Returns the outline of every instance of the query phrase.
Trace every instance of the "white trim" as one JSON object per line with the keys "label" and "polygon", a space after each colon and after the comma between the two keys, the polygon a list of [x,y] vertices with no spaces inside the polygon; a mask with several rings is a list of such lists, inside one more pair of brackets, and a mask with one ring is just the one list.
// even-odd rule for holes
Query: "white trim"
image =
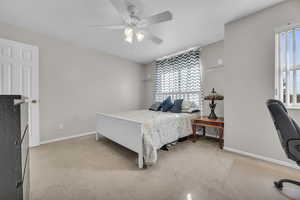
{"label": "white trim", "polygon": [[[285,70],[284,68],[285,72],[286,86],[286,101],[285,103],[288,107],[290,104],[290,80],[289,76],[290,74],[289,69],[290,67],[288,65],[288,56],[287,54],[289,45],[288,42],[288,32],[289,31],[285,32],[285,53],[284,51],[285,55]],[[279,57],[280,55],[280,54],[279,52]],[[280,49],[278,50],[280,51]]]}
{"label": "white trim", "polygon": [[3,83],[4,75],[3,68],[4,68],[2,64],[0,62],[0,92],[2,95],[3,91]]}
{"label": "white trim", "polygon": [[8,66],[8,70],[7,68],[8,72],[8,94],[12,94],[12,64],[11,64],[9,65]]}
{"label": "white trim", "polygon": [[[293,105],[297,105],[297,93],[296,95],[297,91],[296,89],[297,85],[296,87],[297,82],[296,80],[297,76],[296,75],[296,71],[293,71]],[[296,46],[296,31],[293,31],[293,65],[295,69],[296,65],[296,59],[297,61],[296,54],[297,49]]]}
{"label": "white trim", "polygon": [[[213,138],[219,139],[219,136],[217,135],[218,133],[214,135],[215,134],[207,134],[207,132],[205,136],[207,136]],[[201,136],[204,134],[199,134]]]}
{"label": "white trim", "polygon": [[30,86],[31,93],[31,97],[30,101],[35,100],[38,102],[36,103],[30,103],[31,109],[31,124],[32,136],[30,142],[30,146],[39,146],[40,144],[40,117],[39,92],[39,86],[40,88],[39,81],[39,48],[36,46],[32,46],[33,49],[32,54],[33,64],[31,70],[31,76],[32,76],[30,80],[31,82],[31,88]]}
{"label": "white trim", "polygon": [[296,29],[300,28],[300,23],[288,23],[290,24],[280,27],[274,29],[274,32],[278,33],[281,32],[285,32],[292,29]]}
{"label": "white trim", "polygon": [[[300,24],[296,25],[290,25],[285,28],[287,29],[280,29],[280,31],[276,32],[275,45],[276,46],[275,51],[275,98],[281,100],[282,102],[285,96],[286,102],[283,103],[288,107],[291,108],[300,106],[300,103],[297,103],[296,84],[296,75],[295,70],[299,70],[300,66],[296,64],[296,31],[300,30]],[[288,59],[289,37],[292,32],[293,36],[292,40],[293,42],[292,46],[293,56],[293,60],[290,67],[289,65],[288,67]],[[281,46],[280,48],[281,42],[281,34],[284,34],[285,40],[285,50],[284,54],[285,58],[284,57],[285,63],[282,67],[281,65]],[[284,96],[283,89],[283,82],[282,73],[285,72],[286,86],[286,92]],[[290,72],[291,72],[294,71],[293,76],[293,78],[290,77]],[[293,100],[291,103],[291,96],[290,98],[292,92]]]}
{"label": "white trim", "polygon": [[207,67],[208,68],[204,71],[208,72],[220,69],[225,67],[224,64],[218,64],[218,65]]}
{"label": "white trim", "polygon": [[43,141],[40,142],[40,145],[45,144],[56,142],[66,140],[75,138],[79,137],[86,136],[94,134],[96,134],[96,131],[91,131],[93,132],[80,133],[82,134],[75,135],[64,137],[54,139]]}
{"label": "white trim", "polygon": [[283,99],[282,78],[282,74],[280,70],[280,64],[281,58],[279,54],[280,44],[279,40],[280,36],[279,34],[275,34],[275,92],[274,90],[275,95],[275,99],[279,99],[281,100]]}
{"label": "white trim", "polygon": [[178,51],[174,53],[172,53],[166,56],[160,57],[162,58],[158,58],[154,61],[158,61],[171,58],[179,55],[182,54],[186,53],[190,51],[197,50],[201,51],[202,50],[201,46],[195,46],[193,47],[179,51]]}
{"label": "white trim", "polygon": [[293,105],[295,106],[292,105],[285,107],[289,110],[300,110],[300,106]]}
{"label": "white trim", "polygon": [[266,157],[251,153],[239,150],[228,147],[226,147],[222,148],[227,151],[243,155],[247,156],[261,160],[262,160],[274,163],[280,165],[296,169],[300,169],[300,167],[298,165],[289,163],[289,162],[282,161],[267,157]]}

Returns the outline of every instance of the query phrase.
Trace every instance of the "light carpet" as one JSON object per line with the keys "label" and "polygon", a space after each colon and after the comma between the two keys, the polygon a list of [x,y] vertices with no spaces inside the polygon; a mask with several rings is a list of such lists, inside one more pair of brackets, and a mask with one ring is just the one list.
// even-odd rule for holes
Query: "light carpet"
{"label": "light carpet", "polygon": [[[138,169],[136,162],[136,154],[106,139],[96,141],[94,136],[87,136],[48,144],[31,149],[31,200],[270,200],[283,200],[288,198],[273,187],[273,181],[282,178],[300,179],[300,172],[297,170],[246,157],[220,150],[217,143],[209,140],[199,140],[195,143],[188,141],[179,143],[168,151],[160,151],[157,164],[146,169]],[[289,187],[285,192],[296,191],[295,188]]]}

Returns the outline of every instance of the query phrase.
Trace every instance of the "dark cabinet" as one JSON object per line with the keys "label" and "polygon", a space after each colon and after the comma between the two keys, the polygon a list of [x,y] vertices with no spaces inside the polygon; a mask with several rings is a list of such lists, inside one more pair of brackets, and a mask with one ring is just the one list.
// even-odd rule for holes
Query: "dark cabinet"
{"label": "dark cabinet", "polygon": [[25,98],[19,95],[0,95],[0,200],[29,200],[29,192],[30,188],[29,177],[29,139],[28,116],[28,103],[26,103]]}

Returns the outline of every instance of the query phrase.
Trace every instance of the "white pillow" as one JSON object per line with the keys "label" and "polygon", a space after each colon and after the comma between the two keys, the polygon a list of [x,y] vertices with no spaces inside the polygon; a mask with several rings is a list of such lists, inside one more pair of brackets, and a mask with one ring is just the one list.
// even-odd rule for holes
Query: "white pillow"
{"label": "white pillow", "polygon": [[188,111],[192,109],[196,109],[197,107],[195,103],[191,101],[184,100],[182,104],[182,111]]}
{"label": "white pillow", "polygon": [[189,101],[184,100],[182,103],[182,110],[186,110],[190,108],[192,104],[192,103],[193,102]]}

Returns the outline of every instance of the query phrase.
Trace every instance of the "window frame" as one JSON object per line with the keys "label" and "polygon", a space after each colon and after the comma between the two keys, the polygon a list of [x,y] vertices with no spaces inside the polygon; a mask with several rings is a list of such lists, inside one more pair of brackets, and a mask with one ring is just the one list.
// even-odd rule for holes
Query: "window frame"
{"label": "window frame", "polygon": [[[297,45],[296,40],[296,33],[300,28],[300,24],[292,24],[287,26],[279,28],[275,30],[275,98],[282,101],[288,109],[300,109],[300,102],[298,103],[297,104],[296,83],[296,73],[293,73],[293,89],[292,87],[293,93],[293,101],[291,104],[290,100],[289,85],[291,81],[289,77],[290,71],[294,71],[295,72],[300,69],[300,64],[297,65],[296,61],[297,59],[296,55],[297,51],[300,51],[300,50],[296,49]],[[281,66],[281,48],[280,44],[281,36],[282,32],[286,34],[285,45],[286,50],[285,57],[285,76],[287,87],[285,97],[286,103],[283,102],[284,98],[283,90],[282,85],[283,87],[282,78],[283,72]],[[288,43],[288,33],[292,31],[293,33],[293,61],[292,59],[293,64],[289,67],[287,63],[288,59],[287,53]]]}
{"label": "window frame", "polygon": [[[185,79],[182,73],[185,68],[183,67],[172,72],[176,74],[177,74],[178,84],[176,88],[180,89],[177,91],[165,91],[163,90],[164,78],[166,76],[165,72],[169,72],[163,70],[160,73],[160,77],[158,72],[161,68],[156,65],[157,59],[153,64],[154,68],[155,66],[154,74],[153,76],[155,80],[153,86],[153,100],[156,101],[163,101],[166,97],[171,96],[172,100],[179,98],[181,99],[182,98],[193,102],[200,108],[202,108],[202,96],[203,98],[202,91],[202,65],[200,55],[200,51],[199,49],[195,50],[188,51],[178,55],[167,58],[165,59],[174,59],[179,56],[190,53],[190,52],[194,51],[198,51],[199,56],[197,65],[191,67],[185,66],[187,67],[186,69],[190,68],[193,71],[198,70],[197,74],[199,73],[199,85],[199,90],[183,90],[183,88],[185,88],[182,83]],[[161,83],[160,87],[157,87],[157,81]],[[197,96],[194,101],[193,99],[192,95],[197,95]],[[164,97],[161,100],[160,96]],[[191,68],[196,68],[198,69],[193,69]],[[167,81],[167,83],[171,83],[169,82]]]}

